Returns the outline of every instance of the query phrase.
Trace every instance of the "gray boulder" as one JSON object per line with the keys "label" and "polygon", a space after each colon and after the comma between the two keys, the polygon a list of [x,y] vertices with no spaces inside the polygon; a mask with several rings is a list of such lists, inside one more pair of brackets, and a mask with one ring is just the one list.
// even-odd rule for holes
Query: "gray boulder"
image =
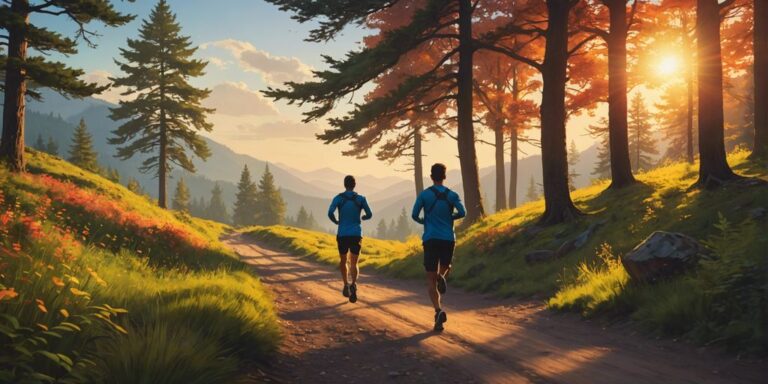
{"label": "gray boulder", "polygon": [[707,249],[695,239],[684,234],[660,231],[656,231],[638,245],[620,260],[633,281],[641,282],[653,282],[660,279],[677,275],[696,266],[700,258],[707,256]]}

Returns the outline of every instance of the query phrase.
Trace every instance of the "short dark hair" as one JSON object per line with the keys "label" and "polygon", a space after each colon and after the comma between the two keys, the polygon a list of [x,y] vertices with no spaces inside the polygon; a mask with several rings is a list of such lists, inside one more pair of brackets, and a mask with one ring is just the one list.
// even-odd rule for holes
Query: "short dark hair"
{"label": "short dark hair", "polygon": [[447,169],[445,165],[441,163],[437,163],[431,166],[431,172],[430,176],[432,180],[437,181],[442,181],[446,179],[446,171]]}
{"label": "short dark hair", "polygon": [[353,175],[347,175],[344,179],[344,187],[348,189],[354,189],[356,185],[356,181]]}

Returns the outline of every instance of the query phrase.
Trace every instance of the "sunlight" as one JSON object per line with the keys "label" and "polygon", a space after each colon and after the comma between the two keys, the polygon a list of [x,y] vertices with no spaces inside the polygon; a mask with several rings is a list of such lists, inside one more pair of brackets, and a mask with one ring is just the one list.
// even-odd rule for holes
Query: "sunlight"
{"label": "sunlight", "polygon": [[669,76],[675,73],[679,69],[680,65],[678,58],[674,56],[664,56],[660,61],[657,66],[657,72],[662,76]]}

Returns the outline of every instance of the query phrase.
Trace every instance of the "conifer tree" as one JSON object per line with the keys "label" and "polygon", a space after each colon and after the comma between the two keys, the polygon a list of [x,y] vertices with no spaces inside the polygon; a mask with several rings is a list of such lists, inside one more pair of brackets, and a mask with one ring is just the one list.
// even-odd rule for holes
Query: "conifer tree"
{"label": "conifer tree", "polygon": [[319,228],[320,226],[313,214],[314,213],[310,211],[309,213],[308,222],[308,229],[313,230],[315,230]]}
{"label": "conifer tree", "polygon": [[178,181],[172,203],[172,209],[189,213],[190,211],[190,193],[188,188],[185,183],[183,177]]}
{"label": "conifer tree", "polygon": [[398,218],[397,225],[395,231],[396,236],[395,239],[403,241],[411,234],[410,219],[407,214],[405,208],[403,208]]}
{"label": "conifer tree", "polygon": [[45,152],[49,154],[54,156],[58,156],[59,152],[58,154],[59,148],[58,143],[55,142],[52,137],[49,136],[48,140],[46,144]]}
{"label": "conifer tree", "polygon": [[236,199],[233,211],[233,221],[236,226],[248,226],[256,224],[256,200],[258,191],[257,187],[251,178],[250,172],[246,164],[241,174],[240,180],[238,184],[238,190],[236,195]]}
{"label": "conifer tree", "polygon": [[224,202],[223,195],[223,191],[219,184],[217,182],[211,192],[211,197],[207,207],[206,208],[206,218],[219,222],[223,223],[227,223],[230,221],[226,206]]}
{"label": "conifer tree", "polygon": [[391,219],[387,230],[387,234],[386,238],[389,239],[396,239],[397,237],[397,229],[395,219]]}
{"label": "conifer tree", "polygon": [[295,220],[295,226],[300,228],[309,229],[310,229],[309,224],[309,215],[304,206],[301,206]]}
{"label": "conifer tree", "polygon": [[[49,88],[65,96],[84,97],[99,93],[108,87],[80,80],[84,72],[60,62],[50,60],[50,58],[77,53],[77,40],[83,40],[90,46],[95,46],[91,39],[96,34],[87,29],[87,25],[96,20],[109,27],[120,26],[132,20],[133,16],[122,14],[116,11],[109,0],[34,1],[26,0],[6,0],[0,8],[0,28],[5,29],[0,38],[4,49],[0,56],[0,65],[4,66],[5,78],[2,85],[3,97],[3,128],[0,143],[0,156],[8,165],[12,171],[19,172],[25,170],[24,147],[26,96],[40,99],[40,94],[28,88],[28,82],[34,82],[36,87]],[[50,20],[55,17],[68,19],[77,26],[74,39],[65,36],[38,23],[41,20]],[[37,55],[30,56],[29,52],[37,52]],[[61,24],[54,29],[61,30]]]}
{"label": "conifer tree", "polygon": [[197,48],[191,45],[190,38],[182,35],[180,26],[165,0],[160,0],[151,13],[148,20],[144,21],[139,32],[139,40],[128,39],[126,48],[121,49],[122,60],[117,62],[125,76],[111,79],[115,86],[123,86],[129,89],[123,94],[137,96],[130,101],[121,101],[119,106],[112,109],[111,118],[124,123],[113,132],[110,143],[118,146],[117,158],[128,159],[139,153],[153,153],[144,161],[140,171],[153,172],[159,182],[158,206],[166,207],[166,179],[174,164],[189,172],[194,172],[195,168],[189,153],[204,160],[211,155],[205,141],[198,135],[198,131],[211,131],[213,125],[205,119],[213,110],[201,106],[201,101],[209,95],[210,90],[195,88],[187,82],[190,78],[202,76],[207,62],[192,58]]}
{"label": "conifer tree", "polygon": [[45,152],[46,148],[46,145],[41,134],[38,134],[37,138],[34,145],[34,148],[39,151],[44,152]]}
{"label": "conifer tree", "polygon": [[120,175],[118,170],[114,168],[109,167],[105,172],[104,176],[111,181],[118,183],[120,182]]}
{"label": "conifer tree", "polygon": [[127,183],[126,186],[128,190],[137,194],[142,195],[145,193],[142,186],[141,185],[135,178],[130,178]]}
{"label": "conifer tree", "polygon": [[74,132],[70,146],[68,161],[79,167],[92,172],[97,172],[99,168],[97,160],[98,154],[94,151],[93,146],[92,137],[87,128],[84,119],[81,119]]}
{"label": "conifer tree", "polygon": [[280,191],[275,184],[273,175],[269,169],[268,163],[258,185],[258,191],[256,201],[256,210],[257,224],[262,225],[279,225],[284,223],[286,207]]}
{"label": "conifer tree", "polygon": [[568,178],[569,180],[569,187],[570,191],[574,191],[576,189],[575,180],[576,177],[580,176],[575,170],[576,166],[580,159],[580,154],[576,146],[575,141],[572,140],[568,152],[568,156],[567,156],[569,168]]}
{"label": "conifer tree", "polygon": [[632,165],[634,171],[647,170],[653,166],[653,155],[658,154],[655,140],[652,135],[650,122],[651,116],[646,107],[644,99],[640,93],[636,93],[631,102],[629,117],[629,136],[630,158]]}
{"label": "conifer tree", "polygon": [[534,201],[538,199],[539,195],[537,187],[535,181],[535,177],[534,179],[533,174],[530,179],[529,185],[527,189],[526,196],[527,201]]}
{"label": "conifer tree", "polygon": [[592,174],[600,178],[607,178],[611,176],[610,159],[610,148],[608,128],[608,119],[602,118],[597,125],[590,125],[587,130],[592,137],[599,140],[597,148],[598,151],[597,158]]}
{"label": "conifer tree", "polygon": [[388,237],[388,229],[386,221],[382,218],[378,223],[376,233],[376,238],[383,239],[387,239]]}

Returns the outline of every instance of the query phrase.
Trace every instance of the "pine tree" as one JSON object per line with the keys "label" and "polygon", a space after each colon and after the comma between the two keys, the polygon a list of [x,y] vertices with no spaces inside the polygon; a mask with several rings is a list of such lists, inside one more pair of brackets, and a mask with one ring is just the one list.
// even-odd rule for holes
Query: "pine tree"
{"label": "pine tree", "polygon": [[105,172],[104,176],[108,179],[113,182],[118,183],[120,182],[120,175],[118,170],[113,168],[109,167]]}
{"label": "pine tree", "polygon": [[190,193],[188,188],[185,183],[183,177],[178,181],[172,203],[172,209],[189,213],[190,211]]}
{"label": "pine tree", "polygon": [[[685,84],[674,84],[667,87],[661,95],[661,101],[655,105],[657,111],[656,118],[662,131],[662,136],[667,146],[664,157],[668,159],[677,161],[686,159],[688,152],[695,152],[693,148],[688,149],[688,136],[689,132],[688,127],[688,108],[686,103],[681,103],[680,100],[684,100],[686,96],[686,91]],[[696,128],[689,131],[691,135],[690,142],[694,143],[698,141]],[[695,120],[695,114],[692,114],[690,123],[694,128],[697,123]]]}
{"label": "pine tree", "polygon": [[206,209],[206,217],[212,220],[223,223],[229,223],[230,219],[227,210],[223,197],[223,190],[217,182],[211,192],[211,196],[210,200]]}
{"label": "pine tree", "polygon": [[651,116],[646,107],[642,94],[638,92],[632,99],[629,114],[629,144],[631,157],[630,158],[634,172],[641,170],[649,170],[653,165],[653,155],[658,154],[655,140],[652,135],[650,122]]}
{"label": "pine tree", "polygon": [[310,229],[309,224],[309,215],[304,206],[301,206],[295,220],[295,226],[299,228]]}
{"label": "pine tree", "polygon": [[269,169],[268,163],[258,185],[258,191],[256,201],[256,206],[257,224],[262,225],[279,225],[284,223],[286,207],[280,191],[275,184],[273,175]]}
{"label": "pine tree", "polygon": [[135,178],[130,178],[127,183],[126,186],[128,190],[135,193],[139,195],[143,195],[145,193],[142,186],[141,185]]}
{"label": "pine tree", "polygon": [[539,199],[539,195],[536,183],[534,178],[532,174],[530,180],[529,185],[527,189],[526,196],[527,201],[534,201],[538,199]]}
{"label": "pine tree", "polygon": [[44,152],[45,152],[46,148],[46,147],[45,143],[41,134],[38,134],[37,138],[34,145],[34,148],[39,151]]}
{"label": "pine tree", "polygon": [[[50,57],[58,57],[77,53],[77,41],[82,40],[93,47],[91,39],[95,33],[86,29],[88,24],[95,21],[110,27],[120,26],[132,20],[133,16],[122,14],[116,11],[109,0],[40,1],[32,4],[27,0],[6,0],[0,8],[0,16],[4,49],[0,55],[0,64],[4,67],[5,77],[2,86],[4,100],[3,105],[2,137],[0,141],[0,156],[8,165],[12,171],[19,172],[25,170],[24,147],[25,113],[27,96],[40,100],[40,94],[35,90],[28,88],[28,82],[34,83],[35,87],[50,88],[65,96],[84,97],[99,93],[109,87],[87,82],[80,79],[84,72],[79,69],[69,67],[62,62],[50,60]],[[63,17],[77,25],[74,39],[65,36],[38,23],[37,21]],[[55,30],[62,30],[60,23],[56,23]],[[30,56],[32,52],[40,54]]]}
{"label": "pine tree", "polygon": [[257,187],[251,178],[250,172],[246,164],[241,174],[241,178],[238,184],[238,191],[236,195],[236,199],[233,211],[233,221],[236,226],[248,226],[256,224],[256,200],[258,191]]}
{"label": "pine tree", "polygon": [[58,156],[59,152],[58,154],[59,148],[58,143],[55,142],[52,137],[49,136],[48,140],[46,144],[45,152],[49,154],[54,156]]}
{"label": "pine tree", "polygon": [[410,219],[407,214],[405,209],[403,208],[398,218],[397,225],[395,231],[396,236],[395,239],[402,241],[406,240],[406,239],[411,233]]}
{"label": "pine tree", "polygon": [[92,172],[98,172],[99,168],[97,160],[98,155],[93,148],[92,136],[88,131],[85,121],[82,117],[74,132],[70,146],[68,161],[79,167]]}
{"label": "pine tree", "polygon": [[213,125],[206,120],[206,115],[214,110],[201,107],[201,101],[211,93],[209,89],[197,89],[188,83],[189,78],[203,76],[207,62],[192,58],[197,48],[191,46],[190,38],[182,35],[180,26],[165,0],[160,0],[141,27],[139,40],[127,39],[128,48],[120,49],[124,62],[117,62],[126,76],[112,79],[115,86],[129,87],[128,95],[138,96],[130,101],[121,101],[119,106],[111,110],[111,119],[126,121],[114,131],[110,143],[118,146],[117,158],[128,159],[139,153],[155,153],[145,160],[140,170],[144,172],[153,172],[159,182],[159,205],[166,208],[166,179],[174,164],[189,172],[194,172],[195,167],[188,153],[205,160],[211,155],[204,140],[198,135],[198,131],[211,131]]}
{"label": "pine tree", "polygon": [[387,234],[386,238],[389,239],[396,239],[397,237],[397,228],[396,224],[395,219],[391,219],[387,230]]}
{"label": "pine tree", "polygon": [[587,130],[592,137],[599,140],[597,150],[598,150],[597,157],[597,161],[591,174],[601,178],[608,178],[611,176],[610,159],[610,152],[608,128],[608,119],[602,118],[597,125],[590,125]]}
{"label": "pine tree", "polygon": [[189,213],[193,216],[207,219],[206,212],[206,203],[203,197],[198,197],[193,199],[190,205],[189,209]]}
{"label": "pine tree", "polygon": [[568,179],[569,187],[570,191],[574,191],[576,188],[575,181],[576,177],[580,176],[575,169],[580,159],[580,154],[576,146],[575,141],[572,140],[569,148],[567,157],[568,161],[569,168]]}
{"label": "pine tree", "polygon": [[386,221],[382,218],[378,223],[375,237],[381,239],[387,239],[388,237],[388,229]]}
{"label": "pine tree", "polygon": [[308,219],[308,229],[312,230],[316,230],[321,227],[320,226],[313,214],[314,213],[310,211]]}

